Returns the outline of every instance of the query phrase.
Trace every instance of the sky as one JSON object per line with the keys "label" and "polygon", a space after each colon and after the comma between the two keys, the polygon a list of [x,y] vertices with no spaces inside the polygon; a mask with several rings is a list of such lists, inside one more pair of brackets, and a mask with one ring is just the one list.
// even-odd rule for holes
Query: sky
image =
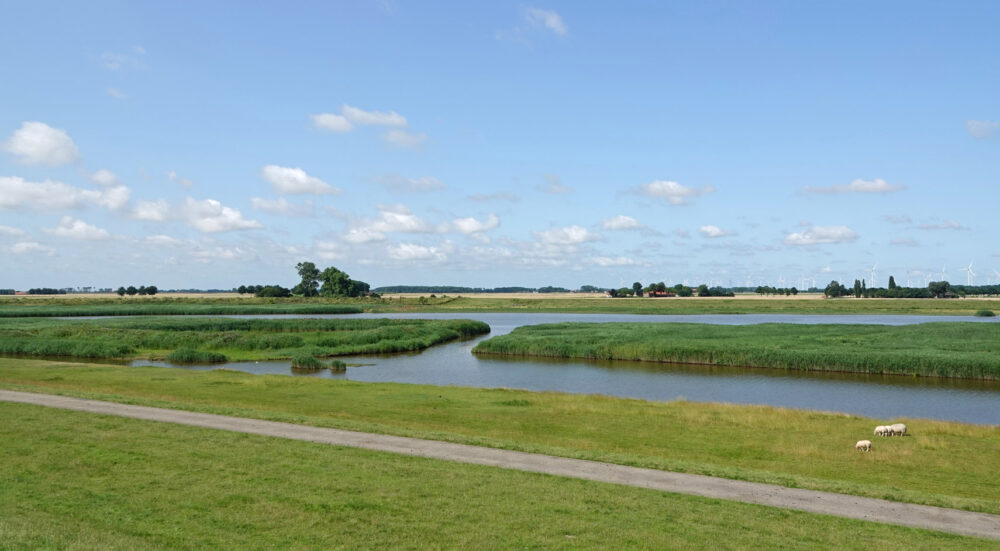
{"label": "sky", "polygon": [[971,261],[974,284],[1000,282],[1000,227],[1000,2],[969,2],[448,2],[387,0],[363,2],[4,2],[0,22],[0,288],[154,285],[169,288],[231,288],[243,284],[295,284],[297,261],[334,266],[373,286],[410,285],[621,287],[636,281],[698,284],[808,286],[865,278],[922,286],[930,279],[967,283]]}

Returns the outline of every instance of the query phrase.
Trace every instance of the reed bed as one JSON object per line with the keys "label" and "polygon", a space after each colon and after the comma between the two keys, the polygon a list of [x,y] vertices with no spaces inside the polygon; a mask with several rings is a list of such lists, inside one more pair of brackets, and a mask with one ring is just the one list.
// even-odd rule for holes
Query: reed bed
{"label": "reed bed", "polygon": [[1000,324],[946,322],[904,326],[771,324],[734,326],[676,323],[565,323],[521,327],[508,334],[481,342],[472,352],[478,354],[666,362],[751,367],[990,379],[1000,378]]}
{"label": "reed bed", "polygon": [[256,315],[279,314],[349,314],[362,312],[362,308],[356,305],[323,303],[262,303],[224,302],[214,301],[201,303],[189,301],[175,302],[135,302],[107,300],[102,302],[52,303],[38,301],[15,303],[0,303],[0,318],[25,317],[74,317],[97,316],[149,316],[172,315]]}
{"label": "reed bed", "polygon": [[228,361],[296,358],[302,356],[317,358],[345,355],[408,352],[420,350],[437,344],[490,332],[486,323],[465,320],[311,319],[277,320],[249,319],[152,318],[148,319],[113,319],[84,321],[41,319],[0,320],[0,354],[12,356],[97,358],[163,358],[175,363],[218,363]]}

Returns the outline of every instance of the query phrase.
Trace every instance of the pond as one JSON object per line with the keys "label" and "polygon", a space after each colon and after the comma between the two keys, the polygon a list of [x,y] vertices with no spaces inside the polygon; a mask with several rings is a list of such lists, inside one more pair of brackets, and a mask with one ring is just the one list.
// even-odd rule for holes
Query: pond
{"label": "pond", "polygon": [[[470,351],[482,339],[507,333],[522,325],[576,321],[591,322],[683,322],[737,325],[767,323],[822,323],[899,325],[937,321],[961,321],[997,323],[998,319],[965,317],[876,315],[669,315],[496,313],[426,314],[367,314],[316,316],[291,316],[320,318],[365,317],[480,320],[491,325],[491,335],[437,346],[419,353],[384,356],[360,356],[340,358],[350,365],[344,373],[321,372],[294,375],[374,382],[389,382],[495,388],[502,387],[539,391],[597,394],[660,401],[680,399],[766,405],[852,413],[888,420],[900,417],[917,417],[985,424],[1000,424],[1000,382],[952,379],[696,366],[659,363],[479,358]],[[287,361],[234,362],[221,366],[257,374],[293,374]],[[138,361],[133,364],[178,367],[164,362]],[[217,369],[219,365],[188,367],[194,369]],[[283,318],[278,315],[237,317]]]}

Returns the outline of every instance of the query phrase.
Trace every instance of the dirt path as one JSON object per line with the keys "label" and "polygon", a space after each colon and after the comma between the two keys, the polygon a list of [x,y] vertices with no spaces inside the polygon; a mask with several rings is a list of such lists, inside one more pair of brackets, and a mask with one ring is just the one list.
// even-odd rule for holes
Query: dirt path
{"label": "dirt path", "polygon": [[1000,516],[928,506],[901,503],[869,498],[726,479],[632,467],[582,460],[403,437],[365,433],[276,422],[80,399],[59,396],[0,390],[0,400],[94,413],[262,435],[483,465],[646,488],[670,492],[759,504],[843,517],[915,527],[1000,540]]}

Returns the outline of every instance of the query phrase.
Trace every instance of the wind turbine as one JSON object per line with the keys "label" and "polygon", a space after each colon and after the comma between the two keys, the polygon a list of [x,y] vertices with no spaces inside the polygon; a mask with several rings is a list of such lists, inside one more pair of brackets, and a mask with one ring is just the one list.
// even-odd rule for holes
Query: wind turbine
{"label": "wind turbine", "polygon": [[941,281],[947,281],[947,275],[946,268],[943,264],[941,272]]}
{"label": "wind turbine", "polygon": [[876,278],[877,280],[876,271],[877,263],[872,266],[871,270],[870,283],[869,287],[871,288],[875,288],[876,286]]}
{"label": "wind turbine", "polygon": [[783,275],[779,275],[778,282],[778,288],[784,288],[785,282]]}
{"label": "wind turbine", "polygon": [[1000,271],[996,270],[993,270],[994,275],[995,277],[996,283],[1000,284]]}
{"label": "wind turbine", "polygon": [[967,285],[972,287],[973,283],[973,279],[975,275],[972,269],[973,261],[970,260],[969,266],[960,270],[967,272]]}

